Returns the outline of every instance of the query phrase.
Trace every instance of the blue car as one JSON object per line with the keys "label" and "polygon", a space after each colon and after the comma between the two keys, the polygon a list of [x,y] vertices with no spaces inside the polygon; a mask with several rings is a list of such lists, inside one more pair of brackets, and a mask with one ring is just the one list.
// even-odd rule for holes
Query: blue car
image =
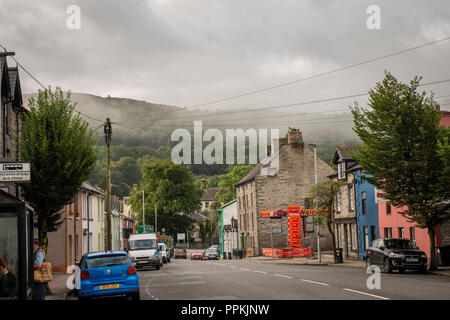
{"label": "blue car", "polygon": [[80,300],[97,297],[124,295],[130,297],[134,300],[139,300],[139,279],[135,267],[125,251],[105,251],[101,252],[88,253],[83,256],[79,264],[80,272],[80,288],[78,292],[78,297]]}

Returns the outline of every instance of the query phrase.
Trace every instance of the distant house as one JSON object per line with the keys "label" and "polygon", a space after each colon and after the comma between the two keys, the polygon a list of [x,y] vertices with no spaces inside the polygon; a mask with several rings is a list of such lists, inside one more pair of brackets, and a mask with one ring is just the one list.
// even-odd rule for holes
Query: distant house
{"label": "distant house", "polygon": [[238,216],[237,207],[237,201],[236,199],[229,202],[222,206],[219,210],[219,240],[220,252],[221,258],[231,258],[234,250],[238,249],[238,225],[237,214]]}

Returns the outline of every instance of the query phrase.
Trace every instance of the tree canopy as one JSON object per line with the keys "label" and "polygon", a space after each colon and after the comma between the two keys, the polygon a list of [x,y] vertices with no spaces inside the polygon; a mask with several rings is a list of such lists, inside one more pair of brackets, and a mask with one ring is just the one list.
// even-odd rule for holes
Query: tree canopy
{"label": "tree canopy", "polygon": [[201,208],[200,200],[202,192],[198,185],[194,181],[194,174],[183,164],[175,164],[169,159],[163,160],[156,160],[144,164],[142,170],[142,181],[139,190],[132,192],[130,202],[133,210],[138,213],[137,223],[142,225],[142,188],[144,188],[145,218],[146,224],[154,224],[155,218],[155,206],[157,210],[158,229],[162,228],[166,228],[166,234],[170,234],[174,236],[177,232],[183,232],[187,229],[191,229],[193,220],[189,217]]}
{"label": "tree canopy", "polygon": [[431,269],[437,268],[435,249],[435,228],[449,218],[450,201],[450,194],[448,137],[450,128],[438,127],[441,116],[437,109],[437,104],[432,95],[427,96],[425,92],[416,92],[421,78],[416,77],[408,84],[401,83],[389,73],[385,77],[381,83],[377,83],[375,88],[370,90],[368,108],[359,107],[357,103],[352,109],[354,120],[354,130],[364,144],[357,146],[357,152],[352,155],[361,164],[365,172],[372,175],[365,175],[365,179],[377,187],[383,190],[385,198],[389,200],[394,206],[407,208],[401,213],[420,228],[427,228],[430,236],[431,254]]}
{"label": "tree canopy", "polygon": [[47,232],[56,231],[61,222],[61,210],[65,204],[70,203],[83,182],[87,180],[93,169],[96,157],[95,150],[95,142],[92,130],[88,129],[88,125],[75,110],[75,106],[71,101],[70,92],[65,95],[58,87],[54,92],[50,88],[43,91],[40,90],[36,99],[32,98],[29,101],[29,113],[23,117],[23,127],[19,142],[19,156],[21,160],[30,162],[31,170],[31,182],[22,184],[25,199],[33,206],[38,216],[39,240],[45,245]]}
{"label": "tree canopy", "polygon": [[221,203],[226,203],[235,199],[236,197],[236,190],[235,185],[246,175],[251,171],[253,167],[248,165],[244,165],[238,166],[233,167],[232,171],[228,173],[219,176],[218,191],[216,194],[216,199],[217,197]]}

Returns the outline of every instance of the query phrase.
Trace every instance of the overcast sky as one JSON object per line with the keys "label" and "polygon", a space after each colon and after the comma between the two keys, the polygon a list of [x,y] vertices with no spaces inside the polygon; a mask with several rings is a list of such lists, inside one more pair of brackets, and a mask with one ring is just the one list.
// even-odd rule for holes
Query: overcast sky
{"label": "overcast sky", "polygon": [[[59,86],[63,89],[103,96],[125,97],[178,106],[190,106],[301,78],[397,51],[450,35],[450,4],[448,0],[404,1],[356,0],[351,1],[299,0],[216,0],[66,1],[0,0],[0,43],[16,53],[16,58],[30,70],[45,85]],[[415,75],[423,75],[423,83],[450,78],[450,40],[441,43],[401,55],[312,80],[233,100],[209,105],[208,108],[253,107],[291,103],[365,92],[383,77],[386,68],[403,81],[408,81]],[[289,110],[312,111],[345,108],[353,99],[300,106]],[[67,6],[77,4],[81,10],[81,30],[69,30],[66,26]],[[367,16],[366,9],[373,3],[381,8],[381,30],[369,30],[366,25]],[[23,93],[37,92],[38,86],[22,72],[21,78]],[[424,87],[435,92],[437,96],[450,94],[450,83]],[[448,104],[441,109],[450,109]],[[445,103],[450,100],[437,99]]]}

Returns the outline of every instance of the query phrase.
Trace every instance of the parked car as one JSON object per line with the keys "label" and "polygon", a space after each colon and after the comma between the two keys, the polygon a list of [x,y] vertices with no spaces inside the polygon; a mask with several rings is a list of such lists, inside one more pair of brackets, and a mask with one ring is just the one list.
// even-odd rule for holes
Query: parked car
{"label": "parked car", "polygon": [[201,250],[196,250],[191,252],[191,260],[203,260],[204,258],[203,251]]}
{"label": "parked car", "polygon": [[428,261],[426,254],[417,247],[415,245],[412,241],[407,239],[385,238],[381,238],[373,241],[372,246],[367,249],[366,256],[366,261],[367,265],[377,265],[381,266],[383,271],[389,273],[396,269],[401,273],[404,273],[407,269],[418,270],[419,272],[426,273]]}
{"label": "parked car", "polygon": [[146,233],[144,234],[132,234],[129,239],[127,251],[133,263],[138,269],[143,267],[150,266],[156,268],[158,271],[163,264],[162,257],[158,250],[157,238],[155,233]]}
{"label": "parked car", "polygon": [[206,254],[205,252],[206,259],[211,260],[219,260],[219,255],[216,248],[209,248],[207,249],[206,250]]}
{"label": "parked car", "polygon": [[217,251],[218,253],[219,251],[219,245],[212,245],[207,249],[213,249]]}
{"label": "parked car", "polygon": [[106,251],[102,252],[86,253],[79,262],[80,274],[80,288],[78,292],[78,299],[81,300],[94,297],[123,295],[131,297],[134,300],[139,300],[139,278],[136,269],[131,260],[125,251]]}
{"label": "parked car", "polygon": [[161,255],[163,262],[163,263],[167,263],[170,262],[171,255],[170,250],[165,244],[165,243],[160,242],[159,244],[158,242],[158,250],[160,255]]}
{"label": "parked car", "polygon": [[175,249],[175,253],[174,256],[177,260],[177,258],[181,258],[185,259],[187,258],[186,249]]}

